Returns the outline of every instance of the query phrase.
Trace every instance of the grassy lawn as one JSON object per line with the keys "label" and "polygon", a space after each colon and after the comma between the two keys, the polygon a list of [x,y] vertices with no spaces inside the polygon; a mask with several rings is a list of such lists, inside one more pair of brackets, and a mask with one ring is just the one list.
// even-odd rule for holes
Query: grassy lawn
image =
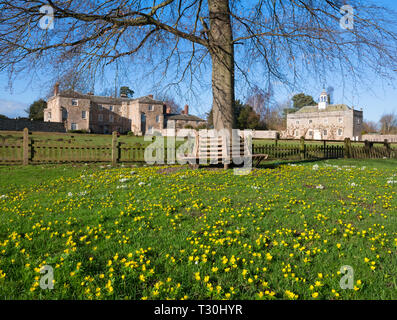
{"label": "grassy lawn", "polygon": [[[70,165],[0,166],[0,299],[297,299],[397,299],[397,160],[329,160],[303,163],[271,163],[268,168],[256,169],[246,176],[234,176],[232,170],[192,170],[182,167],[127,167],[111,168],[106,165]],[[54,268],[54,290],[40,289],[40,269],[45,264]],[[339,283],[342,276],[339,271],[346,264],[354,269],[354,290],[342,290]]]}

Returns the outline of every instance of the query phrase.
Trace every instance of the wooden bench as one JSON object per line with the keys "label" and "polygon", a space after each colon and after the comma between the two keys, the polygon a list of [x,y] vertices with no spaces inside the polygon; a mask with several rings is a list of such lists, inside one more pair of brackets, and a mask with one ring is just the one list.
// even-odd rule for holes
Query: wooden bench
{"label": "wooden bench", "polygon": [[226,149],[227,142],[222,136],[214,137],[201,137],[197,134],[192,154],[185,156],[179,157],[179,159],[187,161],[190,166],[194,168],[199,168],[200,164],[208,164],[208,160],[210,165],[219,164],[223,164],[225,169],[229,168],[230,165],[237,165],[233,163],[233,158],[239,158],[242,164],[246,163],[247,161],[252,160],[252,166],[257,167],[261,161],[268,159],[268,154],[253,154],[248,147],[248,141],[240,137],[240,142],[238,145],[234,144],[230,147]]}

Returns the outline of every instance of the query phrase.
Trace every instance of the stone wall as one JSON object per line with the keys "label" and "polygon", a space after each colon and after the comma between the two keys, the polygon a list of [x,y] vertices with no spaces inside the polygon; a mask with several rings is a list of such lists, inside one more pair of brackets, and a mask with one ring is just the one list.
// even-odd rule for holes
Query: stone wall
{"label": "stone wall", "polygon": [[30,131],[35,132],[33,131],[40,132],[60,132],[64,133],[66,130],[64,124],[59,122],[54,122],[34,121],[22,119],[0,119],[0,130],[5,131],[22,131],[26,127]]}
{"label": "stone wall", "polygon": [[397,143],[397,135],[389,135],[371,134],[367,134],[362,136],[362,140],[364,141],[366,140],[376,142],[384,142],[385,138],[386,140],[387,138],[388,142],[392,142]]}

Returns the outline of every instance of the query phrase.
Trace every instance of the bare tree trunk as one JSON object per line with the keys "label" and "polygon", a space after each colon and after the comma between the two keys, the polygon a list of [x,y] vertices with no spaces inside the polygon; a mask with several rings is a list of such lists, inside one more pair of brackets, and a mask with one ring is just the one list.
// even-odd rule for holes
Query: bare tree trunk
{"label": "bare tree trunk", "polygon": [[212,81],[213,103],[213,120],[214,128],[218,130],[223,129],[231,129],[235,126],[234,111],[234,56],[233,37],[230,17],[229,12],[229,4],[228,0],[208,0],[210,16],[210,25],[209,38],[210,46],[209,50],[212,58]]}

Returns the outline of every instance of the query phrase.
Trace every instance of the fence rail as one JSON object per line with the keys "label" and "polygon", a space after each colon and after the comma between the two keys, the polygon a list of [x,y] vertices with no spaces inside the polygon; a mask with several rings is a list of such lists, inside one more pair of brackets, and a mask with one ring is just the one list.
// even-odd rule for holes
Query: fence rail
{"label": "fence rail", "polygon": [[[5,164],[14,164],[21,163],[25,165],[29,163],[57,163],[80,162],[110,162],[114,165],[118,162],[145,162],[145,151],[147,147],[143,145],[130,145],[118,141],[116,133],[113,133],[111,144],[103,145],[76,144],[71,144],[64,141],[59,142],[36,140],[29,137],[29,131],[25,129],[22,137],[14,138],[9,140],[3,139],[0,143],[0,163]],[[397,148],[386,141],[382,142],[375,142],[365,141],[362,146],[352,145],[351,139],[346,139],[339,144],[328,144],[327,140],[316,144],[310,143],[302,137],[300,141],[294,140],[289,140],[292,144],[280,144],[276,139],[274,144],[266,144],[262,145],[254,144],[251,151],[255,154],[269,154],[268,159],[305,160],[347,158],[352,158],[356,159],[365,158],[377,159],[382,158],[393,158],[397,159]],[[164,149],[165,163],[170,150]],[[171,155],[174,159],[175,154]]]}

